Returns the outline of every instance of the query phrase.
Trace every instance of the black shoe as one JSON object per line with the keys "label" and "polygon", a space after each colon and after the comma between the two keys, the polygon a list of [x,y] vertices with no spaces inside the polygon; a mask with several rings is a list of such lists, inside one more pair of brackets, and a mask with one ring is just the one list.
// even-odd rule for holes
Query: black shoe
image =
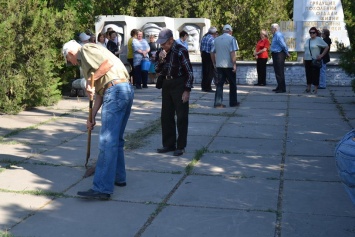
{"label": "black shoe", "polygon": [[276,90],[275,93],[285,93],[287,91],[285,90]]}
{"label": "black shoe", "polygon": [[276,88],[271,91],[274,91],[275,92],[279,90],[280,89]]}
{"label": "black shoe", "polygon": [[180,156],[186,151],[183,149],[176,149],[173,154],[173,156]]}
{"label": "black shoe", "polygon": [[259,86],[266,86],[266,84],[261,84],[263,83],[259,84]]}
{"label": "black shoe", "polygon": [[109,200],[111,195],[110,194],[98,192],[91,189],[87,190],[89,191],[81,191],[77,192],[77,195],[87,198],[94,199]]}
{"label": "black shoe", "polygon": [[148,88],[148,86],[143,86],[143,88]]}
{"label": "black shoe", "polygon": [[127,185],[126,182],[118,183],[120,182],[115,182],[114,184],[115,186],[124,187]]}
{"label": "black shoe", "polygon": [[261,86],[259,85],[261,84],[258,83],[254,84],[254,86]]}
{"label": "black shoe", "polygon": [[163,148],[158,148],[157,151],[159,153],[166,153],[171,151],[175,151],[176,148],[174,147],[161,147]]}
{"label": "black shoe", "polygon": [[229,106],[231,107],[238,107],[240,104],[240,102],[235,103],[237,104],[231,105]]}

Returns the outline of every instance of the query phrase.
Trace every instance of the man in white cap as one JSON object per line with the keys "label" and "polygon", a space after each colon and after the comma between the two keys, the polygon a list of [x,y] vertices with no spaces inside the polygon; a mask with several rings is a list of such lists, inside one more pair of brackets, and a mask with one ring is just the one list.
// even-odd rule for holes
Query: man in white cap
{"label": "man in white cap", "polygon": [[[130,114],[133,101],[134,90],[129,83],[129,75],[122,61],[105,48],[99,45],[90,43],[82,46],[73,39],[63,45],[62,52],[67,64],[82,66],[83,75],[87,80],[87,91],[89,96],[96,93],[94,105],[92,111],[93,122],[87,121],[87,129],[92,130],[96,124],[95,119],[97,113],[102,105],[101,118],[102,125],[99,137],[99,154],[95,170],[95,174],[93,182],[93,188],[86,191],[77,192],[78,195],[88,198],[93,198],[107,200],[113,192],[115,186],[126,186],[126,176],[124,154],[123,150],[124,144],[123,134]],[[90,84],[92,71],[94,74],[94,88],[91,88]]]}
{"label": "man in white cap", "polygon": [[214,43],[214,39],[217,37],[218,33],[216,27],[210,27],[208,31],[203,37],[200,44],[201,57],[202,61],[202,73],[201,90],[205,92],[213,92],[211,85],[212,80],[216,75],[214,67],[212,62],[210,53]]}
{"label": "man in white cap", "polygon": [[232,27],[228,24],[223,27],[223,35],[220,36],[214,39],[214,45],[212,48],[211,58],[214,65],[217,70],[216,90],[215,95],[214,108],[223,108],[227,107],[223,104],[223,87],[227,78],[229,82],[229,107],[235,107],[239,105],[239,103],[237,100],[236,75],[236,52],[239,48],[236,39],[232,35]]}
{"label": "man in white cap", "polygon": [[[190,92],[193,87],[193,80],[194,80],[192,67],[187,49],[183,46],[175,41],[171,30],[164,28],[159,34],[157,42],[163,48],[156,54],[158,55],[156,67],[156,71],[163,78],[162,93],[161,126],[162,124],[162,139],[163,147],[156,150],[159,153],[165,153],[170,151],[174,151],[173,155],[178,156],[182,155],[187,144],[188,121]],[[176,138],[176,127],[179,135]],[[177,119],[175,122],[175,116],[176,115]]]}
{"label": "man in white cap", "polygon": [[88,35],[87,34],[83,32],[81,33],[80,33],[79,37],[81,45],[83,45],[87,43],[89,43],[89,39],[92,37]]}

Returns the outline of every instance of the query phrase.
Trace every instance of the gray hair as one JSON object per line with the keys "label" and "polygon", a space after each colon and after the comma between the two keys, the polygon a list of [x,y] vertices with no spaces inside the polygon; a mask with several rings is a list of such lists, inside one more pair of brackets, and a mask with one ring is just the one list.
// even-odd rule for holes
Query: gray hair
{"label": "gray hair", "polygon": [[277,30],[278,32],[279,28],[279,25],[276,23],[274,23],[270,26],[273,28]]}
{"label": "gray hair", "polygon": [[80,49],[82,46],[74,40],[71,40],[69,41],[63,45],[62,52],[63,55],[67,64],[68,64],[67,59],[66,61],[66,57],[68,53],[68,52],[74,50],[74,51]]}

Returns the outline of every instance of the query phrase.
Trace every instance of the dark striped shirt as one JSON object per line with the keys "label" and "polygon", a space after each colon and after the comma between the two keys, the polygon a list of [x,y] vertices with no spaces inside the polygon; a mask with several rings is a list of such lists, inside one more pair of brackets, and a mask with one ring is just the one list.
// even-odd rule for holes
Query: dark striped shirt
{"label": "dark striped shirt", "polygon": [[157,62],[155,70],[162,75],[167,76],[171,76],[175,78],[179,77],[183,77],[185,80],[185,89],[189,91],[193,88],[193,79],[194,81],[192,65],[190,61],[188,52],[185,47],[179,44],[174,41],[173,45],[163,61],[159,60],[159,55],[160,49],[157,53],[157,59],[156,57]]}

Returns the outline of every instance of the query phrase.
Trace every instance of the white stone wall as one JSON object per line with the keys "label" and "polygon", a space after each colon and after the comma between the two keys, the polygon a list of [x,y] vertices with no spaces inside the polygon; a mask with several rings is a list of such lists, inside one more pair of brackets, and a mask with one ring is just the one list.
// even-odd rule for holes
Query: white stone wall
{"label": "white stone wall", "polygon": [[[258,82],[257,81],[256,62],[237,62],[237,84],[246,85],[252,85]],[[304,67],[302,63],[286,63],[285,68],[285,76],[287,85],[306,85],[306,80]],[[348,76],[339,65],[331,64],[327,64],[327,85],[342,86],[351,86],[351,80],[355,79]],[[272,64],[267,64],[267,84],[272,85],[276,85],[276,80]],[[202,76],[201,75],[201,63],[192,63],[193,68],[194,72],[195,84],[200,84]]]}

